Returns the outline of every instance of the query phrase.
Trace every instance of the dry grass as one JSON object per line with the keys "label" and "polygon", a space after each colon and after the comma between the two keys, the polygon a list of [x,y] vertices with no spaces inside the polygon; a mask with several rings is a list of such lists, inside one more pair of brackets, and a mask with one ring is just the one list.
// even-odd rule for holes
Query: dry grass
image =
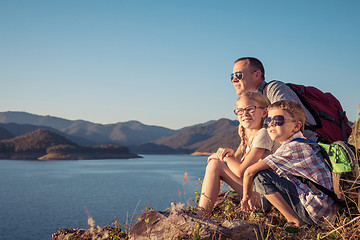
{"label": "dry grass", "polygon": [[299,232],[295,233],[290,233],[284,230],[283,226],[287,221],[280,212],[273,208],[270,212],[265,214],[261,212],[245,211],[241,210],[240,201],[240,197],[234,192],[230,191],[225,193],[220,194],[218,201],[213,212],[213,217],[216,218],[232,220],[242,220],[259,223],[264,227],[262,236],[259,236],[259,239],[360,239],[360,215],[357,206],[354,204],[349,204],[352,205],[341,209],[338,215],[335,226],[328,229],[324,229],[316,226],[307,227],[300,228]]}
{"label": "dry grass", "polygon": [[357,118],[355,122],[352,127],[352,133],[348,140],[351,145],[358,147],[356,148],[360,149],[360,115],[359,117],[360,111],[360,106],[359,104],[359,109],[357,114]]}

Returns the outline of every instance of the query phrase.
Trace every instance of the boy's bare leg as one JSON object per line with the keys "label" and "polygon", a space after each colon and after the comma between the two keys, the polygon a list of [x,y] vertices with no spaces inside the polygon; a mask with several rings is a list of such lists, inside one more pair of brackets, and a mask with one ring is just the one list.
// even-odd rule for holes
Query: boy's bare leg
{"label": "boy's bare leg", "polygon": [[289,222],[293,222],[295,225],[299,227],[304,225],[305,224],[302,220],[295,212],[282,196],[279,192],[274,192],[276,193],[265,195],[265,196],[271,204],[281,212]]}

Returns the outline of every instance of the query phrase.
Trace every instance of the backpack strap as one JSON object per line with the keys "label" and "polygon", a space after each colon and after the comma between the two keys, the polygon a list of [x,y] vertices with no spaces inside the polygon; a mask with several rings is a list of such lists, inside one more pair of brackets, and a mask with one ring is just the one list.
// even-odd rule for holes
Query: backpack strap
{"label": "backpack strap", "polygon": [[328,167],[330,171],[332,171],[332,167],[330,159],[327,151],[320,145],[316,142],[316,141],[305,138],[296,138],[291,141],[295,141],[308,144],[315,146],[318,146],[320,150],[320,152],[325,161],[325,162]]}
{"label": "backpack strap", "polygon": [[294,141],[304,143],[317,145],[317,142],[316,141],[305,138],[299,138],[301,137],[297,138],[296,138],[291,141]]}
{"label": "backpack strap", "polygon": [[[309,186],[312,191],[316,194],[319,194],[319,190],[333,199],[336,203],[340,203],[341,201],[337,196],[334,191],[332,191],[321,185],[307,178],[302,177],[293,175],[293,176],[297,178],[303,183]],[[320,151],[326,163],[326,164],[329,168],[330,172],[332,172],[332,166],[328,155],[325,149],[319,145],[318,146],[317,142],[309,139],[303,138],[296,138],[291,141],[295,141],[308,144],[311,145],[320,147]]]}
{"label": "backpack strap", "polygon": [[338,112],[342,118],[341,124],[340,124],[343,136],[344,141],[347,142],[348,138],[348,135],[347,134],[345,125],[346,113],[345,111],[341,112],[343,111],[338,110]]}
{"label": "backpack strap", "polygon": [[318,112],[318,116],[329,121],[333,122],[339,126],[341,127],[341,129],[344,141],[347,141],[348,137],[346,132],[345,123],[346,116],[345,112],[343,112],[339,110],[338,113],[341,117],[341,119],[340,121],[331,116],[324,112]]}
{"label": "backpack strap", "polygon": [[302,177],[293,175],[293,176],[297,178],[303,183],[309,186],[310,188],[316,195],[319,194],[319,190],[330,197],[331,198],[337,203],[339,203],[341,202],[338,198],[334,191],[332,191],[321,185],[320,185],[313,181],[307,178]]}

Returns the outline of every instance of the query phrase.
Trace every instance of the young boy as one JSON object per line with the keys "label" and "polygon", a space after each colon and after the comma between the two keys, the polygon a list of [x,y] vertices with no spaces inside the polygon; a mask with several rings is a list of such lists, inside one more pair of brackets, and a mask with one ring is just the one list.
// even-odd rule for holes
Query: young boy
{"label": "young boy", "polygon": [[268,117],[264,120],[264,125],[268,132],[272,140],[276,140],[282,144],[275,153],[249,167],[244,174],[242,207],[248,209],[252,209],[250,198],[253,192],[253,184],[255,184],[255,190],[263,196],[263,206],[264,210],[270,210],[265,208],[269,202],[283,214],[289,223],[293,224],[299,227],[305,224],[313,225],[326,226],[334,222],[336,214],[334,202],[329,196],[319,191],[317,195],[311,190],[309,186],[301,182],[296,176],[299,176],[313,181],[331,190],[333,189],[331,173],[322,156],[318,146],[300,142],[293,139],[300,138],[304,138],[303,134],[305,118],[303,109],[298,103],[290,101],[279,101],[269,106],[268,111]]}

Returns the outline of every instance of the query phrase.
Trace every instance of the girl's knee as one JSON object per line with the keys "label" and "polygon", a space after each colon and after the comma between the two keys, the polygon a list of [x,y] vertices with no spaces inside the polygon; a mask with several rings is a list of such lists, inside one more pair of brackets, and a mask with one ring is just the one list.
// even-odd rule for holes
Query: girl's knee
{"label": "girl's knee", "polygon": [[206,172],[216,172],[222,169],[225,165],[226,164],[222,161],[213,159],[214,160],[212,160],[207,164],[206,168]]}

